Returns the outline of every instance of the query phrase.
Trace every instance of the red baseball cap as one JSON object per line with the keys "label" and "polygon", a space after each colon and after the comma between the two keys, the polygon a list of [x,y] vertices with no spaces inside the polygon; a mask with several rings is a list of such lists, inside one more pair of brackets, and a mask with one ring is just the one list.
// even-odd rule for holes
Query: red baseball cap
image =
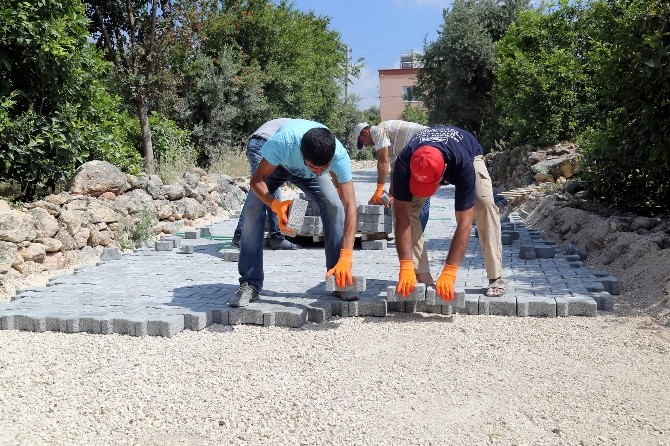
{"label": "red baseball cap", "polygon": [[444,172],[445,166],[444,158],[440,150],[431,146],[421,146],[413,154],[410,161],[410,170],[411,174],[409,186],[413,196],[422,197],[429,197],[433,195],[439,186]]}

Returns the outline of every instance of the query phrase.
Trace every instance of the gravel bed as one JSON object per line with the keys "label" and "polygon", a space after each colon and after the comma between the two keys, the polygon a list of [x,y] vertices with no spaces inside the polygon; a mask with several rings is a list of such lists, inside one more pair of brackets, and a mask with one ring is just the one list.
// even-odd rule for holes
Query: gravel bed
{"label": "gravel bed", "polygon": [[650,324],[650,319],[616,317],[539,319],[486,316],[445,316],[400,314],[386,318],[350,318],[299,329],[245,326],[213,326],[201,332],[183,332],[172,338],[0,331],[0,444],[14,445],[216,445],[227,444],[254,445],[369,445],[373,444],[452,445],[498,444],[503,445],[661,445],[670,443],[670,331]]}

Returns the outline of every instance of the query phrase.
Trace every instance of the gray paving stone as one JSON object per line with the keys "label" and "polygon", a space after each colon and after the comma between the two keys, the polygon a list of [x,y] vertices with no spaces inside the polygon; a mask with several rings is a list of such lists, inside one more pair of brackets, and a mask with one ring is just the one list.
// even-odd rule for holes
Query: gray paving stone
{"label": "gray paving stone", "polygon": [[384,239],[382,240],[363,241],[361,245],[362,245],[362,250],[386,250],[388,241]]}
{"label": "gray paving stone", "polygon": [[517,296],[517,316],[522,317],[557,317],[556,301],[553,297],[539,296]]}
{"label": "gray paving stone", "polygon": [[537,257],[534,246],[530,245],[522,245],[520,246],[519,257],[522,259],[529,260],[533,260],[537,258]]}
{"label": "gray paving stone", "polygon": [[183,313],[184,319],[184,329],[195,331],[201,330],[213,323],[213,310],[192,311],[188,310]]}
{"label": "gray paving stone", "polygon": [[596,301],[597,305],[597,311],[606,311],[610,312],[614,310],[613,305],[614,307],[614,297],[609,293],[605,291],[590,292],[591,297]]}
{"label": "gray paving stone", "polygon": [[240,253],[239,250],[229,249],[223,251],[224,259],[225,261],[232,262],[239,262],[239,257]]}
{"label": "gray paving stone", "polygon": [[505,294],[507,295],[496,297],[488,297],[484,295],[479,297],[479,315],[486,315],[517,316],[517,305],[516,296]]}
{"label": "gray paving stone", "polygon": [[146,334],[149,336],[171,337],[184,330],[184,319],[183,315],[176,315],[168,316],[164,315],[158,318],[149,318],[146,322]]}
{"label": "gray paving stone", "polygon": [[334,276],[330,276],[326,281],[326,291],[329,292],[337,291],[350,292],[361,292],[366,290],[366,278],[362,276],[353,276],[353,284],[342,287],[337,286]]}
{"label": "gray paving stone", "polygon": [[288,312],[289,320],[288,326],[292,328],[299,328],[306,324],[308,317],[308,312],[303,310],[298,312]]}
{"label": "gray paving stone", "polygon": [[554,258],[556,253],[556,249],[555,246],[544,246],[536,245],[534,248],[535,253],[537,258],[540,259],[547,259]]}
{"label": "gray paving stone", "polygon": [[405,302],[403,301],[393,301],[391,302],[387,302],[387,311],[390,312],[405,312]]}
{"label": "gray paving stone", "polygon": [[184,254],[192,254],[194,253],[194,249],[193,245],[185,245],[181,246],[181,253]]}
{"label": "gray paving stone", "polygon": [[434,287],[428,287],[426,291],[426,303],[430,305],[441,305],[451,306],[455,308],[465,308],[465,299],[466,293],[462,291],[457,291],[452,301],[448,302],[444,300],[439,296],[437,294]]}
{"label": "gray paving stone", "polygon": [[264,319],[262,310],[257,309],[249,307],[245,307],[241,308],[230,308],[228,311],[228,323],[231,325],[245,324],[260,325],[264,325]]}
{"label": "gray paving stone", "polygon": [[184,231],[184,238],[187,239],[192,239],[192,240],[196,239],[200,239],[200,230],[198,229],[194,229],[196,230],[188,230]]}
{"label": "gray paving stone", "polygon": [[599,277],[598,280],[603,286],[606,291],[613,295],[617,295],[621,294],[620,282],[616,277],[612,276],[607,276],[605,277]]}
{"label": "gray paving stone", "polygon": [[306,213],[308,205],[308,202],[299,198],[295,198],[292,203],[289,209],[289,213],[288,217],[287,228],[292,232],[296,233],[300,231],[303,226]]}
{"label": "gray paving stone", "polygon": [[387,301],[390,302],[406,301],[404,302],[413,301],[426,301],[426,285],[422,283],[416,283],[414,290],[407,296],[403,298],[402,294],[396,292],[396,286],[391,285],[387,287]]}
{"label": "gray paving stone", "polygon": [[155,251],[171,251],[174,247],[174,243],[170,240],[159,240],[155,242]]}
{"label": "gray paving stone", "polygon": [[308,307],[308,321],[316,323],[322,323],[327,321],[332,318],[333,314],[332,308],[332,304],[328,301],[327,303],[319,302]]}
{"label": "gray paving stone", "polygon": [[117,260],[121,259],[122,255],[118,248],[108,247],[104,248],[103,247],[103,252],[101,253],[100,260],[103,261],[108,261]]}
{"label": "gray paving stone", "polygon": [[387,313],[387,304],[386,300],[379,299],[375,300],[361,300],[357,302],[357,315],[362,317],[363,316],[386,317]]}
{"label": "gray paving stone", "polygon": [[568,297],[556,296],[555,298],[557,305],[557,314],[559,317],[574,316],[586,316],[593,317],[597,316],[597,302],[592,298],[587,296],[573,297]]}

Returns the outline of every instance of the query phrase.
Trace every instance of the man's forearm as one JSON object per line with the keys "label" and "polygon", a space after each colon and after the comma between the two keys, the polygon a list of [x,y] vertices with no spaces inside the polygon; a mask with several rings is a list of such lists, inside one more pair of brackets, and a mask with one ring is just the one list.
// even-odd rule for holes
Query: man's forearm
{"label": "man's forearm", "polygon": [[395,226],[396,245],[397,253],[399,259],[413,259],[411,230],[409,220],[409,212],[411,203],[407,202],[402,202],[396,201],[395,206],[396,228]]}
{"label": "man's forearm", "polygon": [[355,203],[348,203],[345,207],[345,219],[344,226],[343,243],[342,248],[353,249],[354,245],[357,226],[357,207]]}
{"label": "man's forearm", "polygon": [[457,218],[457,226],[453,236],[446,263],[457,266],[459,266],[465,255],[470,237],[472,225],[472,217],[468,218]]}
{"label": "man's forearm", "polygon": [[377,169],[378,175],[377,180],[377,184],[385,184],[388,176],[389,167],[388,162],[385,162],[378,160],[377,165]]}

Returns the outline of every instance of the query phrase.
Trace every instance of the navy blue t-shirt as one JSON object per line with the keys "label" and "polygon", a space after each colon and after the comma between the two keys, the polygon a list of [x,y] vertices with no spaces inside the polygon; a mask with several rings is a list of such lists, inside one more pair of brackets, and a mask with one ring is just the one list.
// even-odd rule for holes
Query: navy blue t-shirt
{"label": "navy blue t-shirt", "polygon": [[403,149],[398,156],[395,162],[392,181],[394,199],[402,201],[411,201],[412,197],[409,186],[411,174],[409,166],[412,154],[420,147],[427,145],[439,149],[442,153],[447,167],[441,181],[455,185],[455,210],[460,212],[474,207],[476,178],[473,163],[475,157],[483,154],[483,149],[476,139],[471,133],[453,126],[427,128],[416,133],[412,139]]}

